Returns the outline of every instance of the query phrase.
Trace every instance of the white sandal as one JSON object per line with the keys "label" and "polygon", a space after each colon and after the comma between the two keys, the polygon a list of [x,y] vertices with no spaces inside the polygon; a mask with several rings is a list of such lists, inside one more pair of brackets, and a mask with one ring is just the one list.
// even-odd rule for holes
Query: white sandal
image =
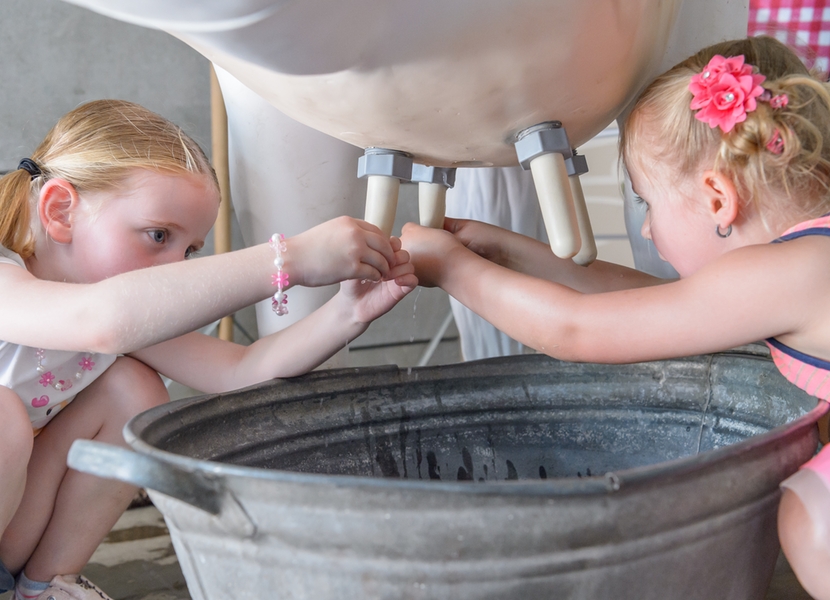
{"label": "white sandal", "polygon": [[113,600],[96,586],[83,576],[79,575],[63,575],[61,576],[55,576],[51,581],[49,587],[38,596],[36,600]]}

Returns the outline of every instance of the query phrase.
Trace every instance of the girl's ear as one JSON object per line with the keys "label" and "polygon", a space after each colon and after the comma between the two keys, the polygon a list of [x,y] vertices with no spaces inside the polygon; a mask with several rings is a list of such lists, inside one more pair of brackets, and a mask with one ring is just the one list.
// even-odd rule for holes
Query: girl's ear
{"label": "girl's ear", "polygon": [[65,244],[72,241],[72,217],[79,204],[79,196],[73,185],[64,179],[55,178],[47,181],[40,190],[37,207],[40,222],[48,236],[56,242]]}
{"label": "girl's ear", "polygon": [[724,174],[709,170],[702,173],[703,192],[705,199],[705,207],[712,217],[714,222],[720,229],[725,230],[734,223],[738,215],[740,202],[736,188],[731,179]]}

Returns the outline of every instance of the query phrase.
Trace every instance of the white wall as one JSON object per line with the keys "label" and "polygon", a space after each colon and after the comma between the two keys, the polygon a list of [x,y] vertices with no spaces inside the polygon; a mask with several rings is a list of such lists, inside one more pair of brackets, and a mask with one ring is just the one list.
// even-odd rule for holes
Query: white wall
{"label": "white wall", "polygon": [[209,64],[206,59],[168,34],[125,24],[57,0],[1,0],[0,6],[0,173],[16,168],[18,161],[32,151],[59,117],[85,101],[102,98],[116,98],[135,101],[179,124],[209,152],[210,132]]}

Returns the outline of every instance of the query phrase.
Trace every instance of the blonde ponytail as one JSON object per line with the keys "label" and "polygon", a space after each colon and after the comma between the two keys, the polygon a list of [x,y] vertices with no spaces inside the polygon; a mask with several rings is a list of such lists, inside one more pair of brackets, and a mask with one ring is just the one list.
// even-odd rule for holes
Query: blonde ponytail
{"label": "blonde ponytail", "polygon": [[30,202],[32,186],[32,179],[29,173],[21,169],[17,169],[0,178],[0,245],[26,258],[33,253],[33,241],[30,232]]}
{"label": "blonde ponytail", "polygon": [[[716,164],[733,178],[743,195],[754,198],[769,212],[796,212],[805,217],[830,211],[830,95],[826,84],[804,75],[791,75],[763,83],[772,94],[788,97],[788,105],[778,108],[760,102],[757,110],[748,114],[745,122],[730,135],[723,136],[717,158]],[[765,198],[764,189],[773,190],[773,197]],[[775,139],[780,139],[780,145],[775,146]]]}

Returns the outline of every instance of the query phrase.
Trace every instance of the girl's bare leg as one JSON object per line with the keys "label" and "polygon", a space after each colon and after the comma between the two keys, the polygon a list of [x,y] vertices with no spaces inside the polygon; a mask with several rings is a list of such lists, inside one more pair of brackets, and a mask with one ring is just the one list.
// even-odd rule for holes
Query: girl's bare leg
{"label": "girl's bare leg", "polygon": [[24,569],[28,577],[36,581],[48,581],[55,575],[78,573],[85,565],[98,546],[127,507],[136,491],[135,487],[115,481],[101,479],[67,469],[66,459],[71,443],[77,439],[91,439],[111,444],[125,446],[122,434],[123,425],[134,415],[169,400],[167,391],[156,372],[137,360],[123,356],[50,422],[36,438],[28,468],[28,479],[21,504],[0,543],[0,557],[12,573]]}
{"label": "girl's bare leg", "polygon": [[[830,545],[826,523],[817,522],[813,519],[802,501],[796,493],[789,489],[784,489],[778,513],[778,527],[779,537],[784,554],[802,586],[816,600],[830,600],[830,589],[827,584],[830,564]],[[814,498],[819,502],[818,511],[825,511],[830,499],[826,496]]]}
{"label": "girl's bare leg", "polygon": [[8,388],[0,386],[0,445],[0,480],[2,487],[0,494],[0,538],[17,510],[23,495],[26,478],[27,465],[31,456],[33,439],[31,424],[27,413],[18,395]]}

